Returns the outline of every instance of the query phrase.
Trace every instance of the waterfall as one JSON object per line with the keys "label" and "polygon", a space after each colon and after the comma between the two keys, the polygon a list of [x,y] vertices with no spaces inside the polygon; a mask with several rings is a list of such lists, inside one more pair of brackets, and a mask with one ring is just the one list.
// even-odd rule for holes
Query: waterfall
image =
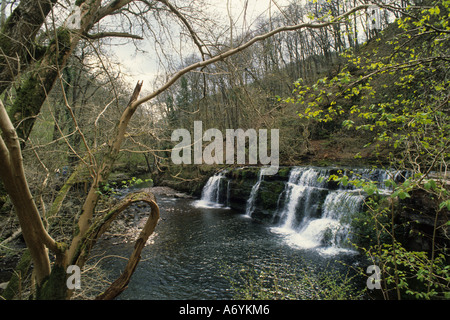
{"label": "waterfall", "polygon": [[312,248],[319,248],[319,252],[325,254],[335,254],[345,251],[349,251],[345,247],[345,241],[348,240],[350,228],[349,222],[344,219],[349,214],[356,213],[360,208],[364,198],[359,192],[352,192],[345,190],[338,190],[328,193],[323,205],[321,218],[306,219],[295,234],[290,240],[291,244],[298,247],[307,249]]}
{"label": "waterfall", "polygon": [[[221,190],[222,181],[225,173],[221,172],[209,178],[202,190],[202,194],[200,200],[194,202],[194,206],[201,208],[215,208],[224,207],[220,200]],[[229,191],[227,189],[227,194]],[[226,187],[229,189],[229,186]]]}
{"label": "waterfall", "polygon": [[263,176],[262,173],[264,171],[260,170],[257,182],[253,185],[250,195],[247,201],[246,207],[246,211],[245,216],[250,217],[251,217],[252,214],[254,210],[255,204],[256,199],[257,195],[262,179]]}
{"label": "waterfall", "polygon": [[227,188],[226,203],[226,207],[229,208],[230,208],[230,189],[231,191],[230,186],[231,180],[228,180],[227,184]]}
{"label": "waterfall", "polygon": [[346,216],[359,210],[364,198],[357,190],[349,190],[342,188],[331,190],[326,187],[330,173],[327,169],[309,168],[292,168],[285,190],[285,205],[278,214],[280,218],[277,226],[270,229],[274,232],[284,236],[288,244],[298,248],[307,249],[317,248],[321,254],[335,254],[347,250],[343,245],[349,234],[349,223],[344,221]]}
{"label": "waterfall", "polygon": [[[358,179],[366,181],[371,181],[375,183],[378,187],[380,193],[388,193],[392,191],[392,187],[386,187],[385,181],[391,179],[397,183],[402,182],[409,176],[409,172],[390,169],[352,169],[354,170],[344,172],[349,178],[349,180],[353,180]],[[355,188],[350,185],[346,187],[341,186],[342,189],[351,190]]]}
{"label": "waterfall", "polygon": [[[385,187],[385,180],[392,178],[399,183],[408,173],[390,170],[374,169],[348,169],[305,167],[292,167],[287,181],[281,180],[285,185],[284,189],[273,197],[277,199],[276,208],[267,217],[268,208],[259,208],[260,204],[257,200],[262,187],[266,195],[271,182],[279,178],[273,177],[267,180],[268,185],[261,185],[264,177],[261,169],[257,179],[251,189],[250,194],[245,203],[245,217],[260,219],[260,217],[273,224],[270,230],[279,235],[291,246],[303,249],[313,249],[321,254],[330,255],[346,252],[354,252],[348,249],[351,231],[350,226],[350,218],[362,208],[366,195],[362,189],[357,189],[351,184],[344,186],[329,180],[330,176],[336,174],[344,174],[348,176],[349,180],[362,179],[376,183],[382,193],[391,192],[390,188]],[[194,203],[195,207],[210,208],[230,208],[233,203],[231,178],[226,178],[224,172],[220,172],[209,178],[202,191],[202,198]],[[240,196],[237,203],[241,204],[243,200]]]}
{"label": "waterfall", "polygon": [[301,201],[303,203],[304,215],[305,217],[311,214],[314,209],[314,204],[312,204],[313,200],[320,194],[324,183],[320,181],[320,178],[325,178],[322,173],[312,168],[295,168],[291,170],[289,179],[286,186],[285,195],[285,205],[280,214],[280,219],[282,222],[282,228],[287,229],[294,229],[296,222],[297,210]]}

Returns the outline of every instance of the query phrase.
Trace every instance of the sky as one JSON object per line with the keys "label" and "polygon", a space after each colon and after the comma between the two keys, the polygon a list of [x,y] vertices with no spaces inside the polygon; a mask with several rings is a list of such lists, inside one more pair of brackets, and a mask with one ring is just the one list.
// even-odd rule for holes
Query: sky
{"label": "sky", "polygon": [[[234,32],[238,34],[243,30],[254,27],[254,22],[260,17],[269,17],[270,14],[279,13],[277,5],[281,8],[291,2],[290,0],[209,0],[211,13],[210,16],[228,25],[231,23],[227,12],[231,12],[236,28]],[[151,90],[155,76],[161,69],[158,58],[154,51],[153,44],[147,40],[142,40],[143,48],[147,52],[143,53],[136,53],[133,44],[118,46],[112,51],[116,54],[116,59],[120,64],[122,72],[127,74],[126,78],[130,85],[134,85],[139,80],[144,80],[144,90]],[[187,50],[192,50],[189,48],[182,48],[184,55]]]}

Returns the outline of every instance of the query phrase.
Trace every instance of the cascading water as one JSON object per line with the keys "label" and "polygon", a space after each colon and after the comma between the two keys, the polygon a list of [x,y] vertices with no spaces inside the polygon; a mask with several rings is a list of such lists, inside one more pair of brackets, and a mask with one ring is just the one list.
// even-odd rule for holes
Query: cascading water
{"label": "cascading water", "polygon": [[289,180],[286,186],[285,201],[285,205],[280,215],[281,227],[284,229],[294,229],[296,224],[297,214],[296,214],[299,207],[303,207],[303,217],[305,218],[311,214],[317,207],[315,199],[320,195],[323,188],[323,182],[319,182],[320,178],[324,178],[322,173],[312,168],[293,168],[290,174]]}
{"label": "cascading water", "polygon": [[329,193],[323,203],[322,214],[320,218],[306,219],[302,224],[294,236],[290,240],[292,245],[302,248],[319,248],[319,252],[325,254],[334,254],[349,250],[345,248],[345,241],[349,236],[350,226],[348,221],[344,221],[346,216],[358,212],[365,197],[357,192],[352,192],[344,190],[337,190]]}
{"label": "cascading water", "polygon": [[250,217],[251,217],[252,213],[253,213],[256,199],[257,195],[262,179],[263,175],[262,174],[262,170],[260,170],[257,182],[253,185],[250,195],[247,201],[246,210],[245,216]]}
{"label": "cascading water", "polygon": [[[376,169],[354,169],[343,173],[347,175],[350,181],[355,179],[374,182],[377,186],[381,194],[382,193],[387,193],[391,192],[391,187],[386,187],[385,182],[387,180],[392,180],[396,182],[396,183],[404,181],[408,176],[409,178],[409,173],[405,171],[394,170]],[[342,189],[351,190],[355,188],[350,184],[346,187],[342,186],[340,188]]]}
{"label": "cascading water", "polygon": [[[281,235],[291,246],[304,249],[314,249],[323,254],[336,254],[342,252],[353,252],[347,248],[347,240],[349,240],[351,215],[358,212],[361,208],[366,196],[363,190],[357,189],[350,184],[344,186],[329,182],[330,175],[336,173],[338,169],[333,169],[310,167],[293,167],[290,172],[289,179],[285,184],[285,189],[277,197],[277,208],[274,212],[271,220],[275,227],[270,228],[273,232]],[[196,207],[211,208],[228,208],[232,206],[230,198],[231,180],[225,177],[224,171],[210,177],[203,189],[201,199],[193,203]],[[349,180],[358,179],[375,182],[383,193],[391,191],[383,186],[385,180],[391,178],[399,181],[404,178],[402,173],[393,171],[377,169],[355,169],[351,170],[338,170],[349,177]],[[251,217],[256,214],[257,200],[263,178],[262,170],[260,171],[258,178],[252,188],[245,207],[245,217]]]}
{"label": "cascading water", "polygon": [[230,184],[231,180],[228,180],[227,184],[227,188],[226,203],[226,207],[229,208],[230,208]]}
{"label": "cascading water", "polygon": [[194,201],[194,206],[200,208],[214,208],[223,207],[223,205],[220,201],[221,187],[222,181],[225,173],[221,172],[209,178],[207,182],[203,188],[202,193],[201,199],[195,202]]}
{"label": "cascading water", "polygon": [[303,249],[320,248],[319,252],[326,254],[334,254],[346,250],[341,246],[347,238],[349,233],[349,224],[342,221],[346,215],[356,212],[361,206],[364,197],[355,191],[340,189],[332,191],[326,188],[329,175],[329,170],[313,168],[292,168],[289,179],[286,185],[285,196],[285,205],[281,212],[279,225],[271,229],[276,233],[282,234],[290,245]]}

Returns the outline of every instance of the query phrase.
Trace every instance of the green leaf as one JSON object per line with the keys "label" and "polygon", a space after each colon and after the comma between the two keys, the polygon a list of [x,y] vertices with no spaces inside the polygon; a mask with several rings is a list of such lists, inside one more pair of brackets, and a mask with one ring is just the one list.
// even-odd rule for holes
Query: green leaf
{"label": "green leaf", "polygon": [[403,191],[401,191],[398,193],[398,197],[402,200],[407,199],[405,198],[410,198],[410,196],[407,192]]}
{"label": "green leaf", "polygon": [[[448,210],[450,210],[450,200],[448,200],[443,202],[442,202],[439,207],[441,208],[439,209],[444,209],[442,208],[447,207]],[[448,221],[447,224],[448,226]]]}
{"label": "green leaf", "polygon": [[429,182],[427,183],[429,183],[431,188],[434,189],[436,189],[437,185],[436,186],[436,181],[431,179],[427,181]]}
{"label": "green leaf", "polygon": [[376,186],[374,184],[370,183],[371,184],[367,184],[364,186],[363,187],[364,190],[369,196],[375,193],[377,190]]}

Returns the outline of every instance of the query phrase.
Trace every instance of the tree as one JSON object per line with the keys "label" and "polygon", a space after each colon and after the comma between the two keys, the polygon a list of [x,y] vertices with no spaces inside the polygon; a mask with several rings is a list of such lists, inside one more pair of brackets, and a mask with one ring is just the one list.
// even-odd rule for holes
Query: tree
{"label": "tree", "polygon": [[[447,167],[450,154],[449,100],[447,75],[449,68],[448,50],[450,38],[447,17],[450,11],[450,1],[428,1],[425,5],[403,8],[393,5],[380,6],[397,13],[400,18],[381,35],[366,43],[358,52],[350,51],[345,54],[347,61],[346,68],[334,77],[321,78],[312,86],[296,82],[297,97],[286,100],[297,104],[300,108],[300,117],[305,121],[324,123],[340,122],[343,128],[359,133],[358,138],[365,136],[372,140],[365,147],[372,146],[379,157],[378,164],[392,171],[392,176],[383,183],[393,191],[384,196],[379,185],[361,179],[350,180],[346,175],[332,177],[343,185],[352,184],[362,189],[369,197],[366,203],[366,213],[355,220],[361,239],[368,239],[357,244],[375,264],[380,266],[383,278],[383,297],[400,299],[414,297],[419,299],[448,298],[448,286],[450,275],[448,265],[448,221],[450,198]],[[419,238],[430,246],[429,252],[407,248],[412,237]],[[415,217],[419,217],[432,226],[430,231],[417,229]],[[422,207],[418,208],[413,205],[421,198]]]}

